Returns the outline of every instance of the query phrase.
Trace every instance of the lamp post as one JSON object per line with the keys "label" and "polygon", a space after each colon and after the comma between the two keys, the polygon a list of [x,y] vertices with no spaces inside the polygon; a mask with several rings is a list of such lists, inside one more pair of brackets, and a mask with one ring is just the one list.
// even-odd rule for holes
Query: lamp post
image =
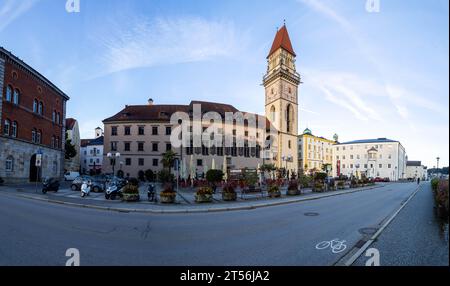
{"label": "lamp post", "polygon": [[112,167],[113,175],[114,177],[115,175],[115,171],[116,159],[120,158],[121,154],[117,152],[118,153],[108,153],[107,156],[110,160],[110,163]]}
{"label": "lamp post", "polygon": [[438,157],[436,158],[437,162],[437,166],[436,164],[437,167],[435,168],[439,169],[439,163],[440,157]]}

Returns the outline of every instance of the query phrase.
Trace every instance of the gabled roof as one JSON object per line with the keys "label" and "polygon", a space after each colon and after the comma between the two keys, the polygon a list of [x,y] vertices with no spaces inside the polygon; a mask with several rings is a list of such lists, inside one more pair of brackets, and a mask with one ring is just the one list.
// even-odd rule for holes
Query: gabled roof
{"label": "gabled roof", "polygon": [[294,56],[296,56],[296,55],[292,46],[289,35],[285,24],[283,27],[279,30],[278,31],[276,35],[269,54],[267,57],[268,58],[275,52],[280,48],[283,48]]}
{"label": "gabled roof", "polygon": [[[169,122],[172,115],[177,112],[184,112],[192,115],[194,104],[200,104],[202,113],[211,112],[213,111],[219,113],[224,118],[226,112],[230,112],[235,113],[240,111],[232,105],[220,103],[200,101],[193,101],[188,105],[145,105],[127,106],[121,111],[115,115],[104,120],[105,123],[112,122],[142,121],[163,122]],[[242,112],[245,116],[246,112]]]}
{"label": "gabled roof", "polygon": [[76,122],[76,120],[72,118],[67,118],[66,121],[66,128],[67,130],[71,130],[73,129]]}

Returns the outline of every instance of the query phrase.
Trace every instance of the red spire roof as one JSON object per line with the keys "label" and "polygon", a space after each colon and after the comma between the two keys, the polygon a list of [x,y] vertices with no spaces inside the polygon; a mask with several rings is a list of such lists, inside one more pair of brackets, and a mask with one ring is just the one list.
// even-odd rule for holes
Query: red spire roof
{"label": "red spire roof", "polygon": [[287,25],[283,25],[283,27],[278,31],[276,35],[271,49],[269,54],[267,58],[268,58],[276,51],[280,48],[284,49],[293,55],[296,56],[295,52],[294,52],[286,26]]}

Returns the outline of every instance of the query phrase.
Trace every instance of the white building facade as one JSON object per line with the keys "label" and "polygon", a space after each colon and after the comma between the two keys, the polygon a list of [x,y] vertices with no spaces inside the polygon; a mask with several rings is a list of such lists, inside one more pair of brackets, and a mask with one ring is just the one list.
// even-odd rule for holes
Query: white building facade
{"label": "white building facade", "polygon": [[388,178],[392,181],[396,181],[407,177],[406,171],[406,166],[407,158],[405,149],[399,141],[392,140],[385,138],[377,138],[379,139],[360,140],[342,143],[333,145],[333,176],[343,175],[360,177],[364,174],[369,178]]}
{"label": "white building facade", "polygon": [[81,174],[99,174],[102,172],[103,158],[104,140],[103,131],[98,127],[95,132],[96,138],[92,139],[85,139],[81,140]]}
{"label": "white building facade", "polygon": [[427,175],[428,172],[427,167],[423,166],[420,161],[407,161],[406,172],[406,178],[409,179],[416,179],[420,178],[422,180],[427,180],[428,174]]}

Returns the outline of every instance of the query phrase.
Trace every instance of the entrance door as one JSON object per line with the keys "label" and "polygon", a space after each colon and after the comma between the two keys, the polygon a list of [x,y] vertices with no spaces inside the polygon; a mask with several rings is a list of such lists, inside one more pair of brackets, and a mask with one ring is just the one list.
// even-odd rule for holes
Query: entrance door
{"label": "entrance door", "polygon": [[36,154],[35,154],[31,157],[30,162],[30,167],[29,178],[30,182],[40,182],[41,180],[41,172],[39,167],[39,170],[36,166]]}

